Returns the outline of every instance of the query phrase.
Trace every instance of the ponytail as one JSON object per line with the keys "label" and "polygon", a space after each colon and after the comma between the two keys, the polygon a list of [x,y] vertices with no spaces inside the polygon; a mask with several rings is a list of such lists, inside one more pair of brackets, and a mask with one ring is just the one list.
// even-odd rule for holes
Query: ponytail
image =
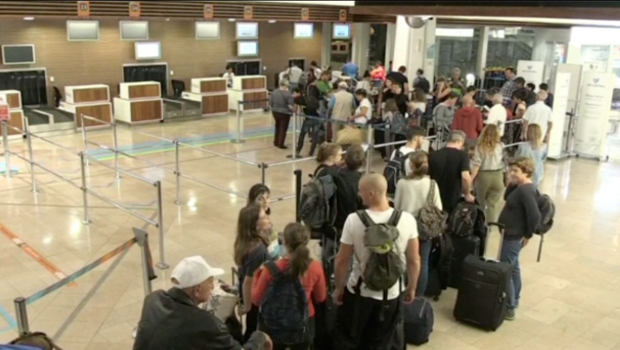
{"label": "ponytail", "polygon": [[307,246],[310,236],[306,227],[298,223],[289,223],[284,230],[284,240],[290,256],[289,273],[295,277],[302,277],[307,271],[312,261],[310,255],[310,251]]}

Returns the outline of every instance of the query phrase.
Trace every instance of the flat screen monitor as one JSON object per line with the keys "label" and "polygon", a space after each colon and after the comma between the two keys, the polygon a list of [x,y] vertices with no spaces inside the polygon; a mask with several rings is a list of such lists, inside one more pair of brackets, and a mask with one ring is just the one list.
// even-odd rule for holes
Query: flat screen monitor
{"label": "flat screen monitor", "polygon": [[258,41],[238,41],[237,52],[237,56],[240,57],[253,57],[258,56]]}
{"label": "flat screen monitor", "polygon": [[99,41],[99,21],[93,20],[68,20],[67,23],[67,35],[69,41]]}
{"label": "flat screen monitor", "polygon": [[149,40],[149,21],[120,21],[119,24],[120,28],[121,40]]}
{"label": "flat screen monitor", "polygon": [[146,60],[161,59],[161,42],[135,42],[135,60]]}
{"label": "flat screen monitor", "polygon": [[196,39],[200,40],[219,39],[220,35],[220,22],[195,22],[195,29]]}
{"label": "flat screen monitor", "polygon": [[333,27],[332,38],[335,39],[350,39],[351,37],[351,31],[350,24],[334,24]]}
{"label": "flat screen monitor", "polygon": [[258,22],[236,22],[236,39],[244,40],[245,39],[258,39]]}
{"label": "flat screen monitor", "polygon": [[30,44],[25,44],[23,45],[2,45],[2,51],[3,63],[4,65],[23,64],[35,64],[35,50],[34,45]]}
{"label": "flat screen monitor", "polygon": [[302,39],[313,38],[314,32],[314,27],[313,23],[295,23],[294,26],[294,38],[298,39]]}

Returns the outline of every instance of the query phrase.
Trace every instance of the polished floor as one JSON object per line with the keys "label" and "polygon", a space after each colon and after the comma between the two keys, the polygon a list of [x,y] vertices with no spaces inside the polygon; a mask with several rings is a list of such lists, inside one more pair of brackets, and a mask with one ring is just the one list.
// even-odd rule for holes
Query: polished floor
{"label": "polished floor", "polygon": [[[92,145],[88,147],[87,187],[103,200],[89,196],[89,226],[83,225],[81,181],[78,152],[85,149],[80,133],[49,138],[66,149],[36,139],[33,144],[35,161],[63,177],[66,181],[37,168],[35,173],[40,193],[33,195],[28,165],[13,157],[10,165],[20,172],[9,179],[0,177],[0,296],[0,343],[15,337],[13,298],[27,297],[71,274],[131,239],[133,227],[147,228],[154,261],[161,262],[158,229],[147,223],[158,223],[156,180],[162,183],[165,261],[172,266],[185,256],[201,254],[212,264],[229,269],[232,265],[232,248],[238,211],[245,203],[244,195],[252,184],[262,181],[258,163],[271,164],[266,173],[266,182],[273,190],[272,199],[285,198],[272,203],[273,220],[277,229],[294,220],[294,169],[310,172],[316,164],[311,160],[277,166],[272,164],[288,159],[290,151],[274,149],[270,136],[272,119],[264,114],[245,118],[245,143],[229,143],[236,121],[229,117],[118,129],[118,145],[122,151],[140,158],[120,157],[119,168],[139,176],[124,174],[117,180],[110,154]],[[545,243],[541,262],[536,262],[538,237],[524,250],[521,261],[524,279],[522,302],[515,321],[505,323],[497,332],[485,332],[454,322],[452,312],[456,292],[449,289],[434,306],[436,320],[430,343],[420,349],[459,350],[523,349],[620,350],[620,155],[618,142],[612,142],[609,163],[573,158],[564,161],[547,163],[543,190],[554,198],[557,206],[556,224]],[[27,305],[30,328],[52,335],[61,347],[69,350],[132,349],[131,333],[139,318],[144,294],[139,247],[135,246],[113,258],[66,286]],[[87,132],[88,140],[112,147],[112,131],[105,129]],[[172,140],[182,141],[179,154],[180,184],[181,205],[176,204],[175,152]],[[156,270],[158,277],[152,284],[155,289],[169,287],[169,270]],[[26,142],[14,139],[10,144],[11,151],[27,157]],[[376,156],[372,169],[381,172],[384,163]],[[114,203],[129,209],[136,217],[115,207]],[[244,159],[243,164],[230,158]],[[168,141],[143,134],[155,135]]]}

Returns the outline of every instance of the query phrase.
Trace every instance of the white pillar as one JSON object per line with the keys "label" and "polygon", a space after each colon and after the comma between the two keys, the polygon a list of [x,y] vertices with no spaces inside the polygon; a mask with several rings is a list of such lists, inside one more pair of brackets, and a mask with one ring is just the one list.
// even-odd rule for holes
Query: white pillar
{"label": "white pillar", "polygon": [[414,75],[416,70],[420,68],[424,69],[427,79],[432,80],[434,75],[436,50],[435,39],[435,33],[436,23],[434,19],[429,19],[422,28],[412,28],[408,25],[404,16],[398,16],[395,28],[394,42],[393,67],[396,69],[401,66],[406,66],[410,76]]}
{"label": "white pillar", "polygon": [[357,64],[359,68],[360,74],[368,69],[369,65],[368,58],[369,49],[370,33],[370,23],[354,23],[352,32],[353,34],[352,57],[352,61]]}
{"label": "white pillar", "polygon": [[[386,42],[386,46],[384,62],[387,68],[390,61],[393,61],[394,55],[394,51],[396,40],[396,24],[394,23],[387,24]],[[392,69],[397,69],[397,67],[395,68]]]}
{"label": "white pillar", "polygon": [[490,30],[490,26],[485,26],[480,29],[479,41],[478,48],[478,54],[476,62],[476,74],[482,79],[484,79],[484,69],[486,66],[489,38]]}
{"label": "white pillar", "polygon": [[331,65],[332,39],[332,22],[324,22],[322,25],[322,39],[321,62],[321,66],[326,67]]}

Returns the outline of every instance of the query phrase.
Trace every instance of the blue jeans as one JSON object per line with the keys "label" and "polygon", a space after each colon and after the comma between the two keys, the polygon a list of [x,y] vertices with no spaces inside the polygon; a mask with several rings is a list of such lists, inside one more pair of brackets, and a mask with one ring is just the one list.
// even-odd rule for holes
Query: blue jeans
{"label": "blue jeans", "polygon": [[520,270],[519,257],[522,246],[522,240],[514,240],[504,239],[502,247],[500,261],[510,263],[513,266],[511,282],[509,283],[508,296],[508,309],[515,309],[518,307],[522,285]]}
{"label": "blue jeans", "polygon": [[419,247],[421,262],[420,273],[417,287],[416,292],[416,296],[423,296],[426,290],[428,284],[429,274],[429,264],[430,256],[432,245],[432,240],[428,240],[420,241]]}

